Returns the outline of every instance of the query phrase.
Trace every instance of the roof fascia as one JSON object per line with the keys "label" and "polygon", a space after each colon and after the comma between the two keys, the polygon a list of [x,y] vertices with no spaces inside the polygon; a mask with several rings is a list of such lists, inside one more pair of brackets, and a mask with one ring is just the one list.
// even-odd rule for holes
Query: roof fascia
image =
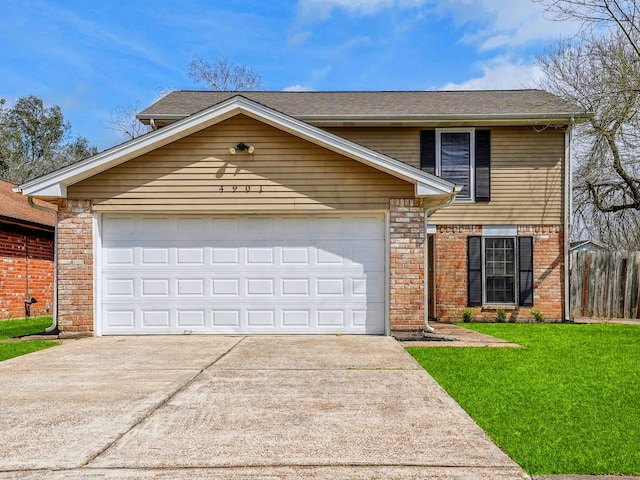
{"label": "roof fascia", "polygon": [[[516,114],[469,114],[453,115],[445,114],[423,115],[292,115],[293,118],[318,126],[382,126],[390,125],[413,126],[435,126],[443,124],[477,124],[501,126],[517,126],[534,124],[539,125],[549,124],[554,125],[564,125],[572,123],[582,123],[593,117],[593,113],[575,112],[558,112],[560,113],[532,114],[528,113]],[[180,114],[144,114],[136,117],[148,126],[153,119],[156,123],[165,124],[175,122],[188,116]]]}

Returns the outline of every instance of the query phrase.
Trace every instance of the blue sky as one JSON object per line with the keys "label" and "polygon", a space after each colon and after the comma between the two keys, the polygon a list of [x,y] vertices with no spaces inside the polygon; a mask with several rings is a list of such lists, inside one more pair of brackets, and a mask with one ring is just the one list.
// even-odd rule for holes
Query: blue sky
{"label": "blue sky", "polygon": [[534,56],[555,43],[557,37],[571,35],[576,25],[547,21],[541,6],[529,0],[249,0],[109,1],[92,2],[77,0],[0,0],[0,96],[11,104],[18,97],[34,93],[49,105],[58,104],[73,128],[73,134],[84,136],[101,150],[124,140],[107,127],[113,108],[138,102],[142,109],[155,101],[163,91],[178,89],[202,89],[188,78],[188,65],[195,54],[211,62],[225,54],[232,62],[246,65],[261,75],[264,90],[397,90],[534,88],[539,77]]}

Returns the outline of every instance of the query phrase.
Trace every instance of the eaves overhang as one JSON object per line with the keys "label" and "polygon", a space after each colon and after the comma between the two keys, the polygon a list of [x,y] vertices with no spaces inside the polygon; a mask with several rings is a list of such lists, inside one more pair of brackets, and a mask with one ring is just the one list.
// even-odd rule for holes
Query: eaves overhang
{"label": "eaves overhang", "polygon": [[[584,122],[593,116],[593,113],[559,112],[538,114],[525,113],[517,114],[448,114],[416,115],[294,115],[291,117],[316,126],[418,126],[423,127],[447,125],[466,126],[478,125],[489,126],[517,126],[534,125],[538,126],[551,125],[567,125]],[[163,127],[185,118],[185,115],[175,114],[140,114],[136,117],[146,125],[154,124],[158,127]]]}
{"label": "eaves overhang", "polygon": [[163,128],[159,129],[88,158],[18,186],[14,190],[28,196],[51,198],[66,198],[68,187],[127,161],[166,145],[239,114],[243,114],[269,125],[337,153],[414,184],[416,197],[423,197],[437,195],[454,195],[456,191],[455,185],[439,177],[427,173],[391,157],[387,156],[328,132],[310,124],[272,109],[238,95],[218,104],[177,121]]}
{"label": "eaves overhang", "polygon": [[452,115],[444,114],[422,115],[395,115],[391,116],[377,115],[353,115],[331,116],[313,115],[297,116],[296,118],[317,126],[417,126],[424,127],[446,125],[469,126],[476,125],[489,126],[566,125],[583,122],[591,118],[591,114],[577,114],[573,112],[556,112],[558,113],[533,114],[529,113],[515,114],[458,114]]}

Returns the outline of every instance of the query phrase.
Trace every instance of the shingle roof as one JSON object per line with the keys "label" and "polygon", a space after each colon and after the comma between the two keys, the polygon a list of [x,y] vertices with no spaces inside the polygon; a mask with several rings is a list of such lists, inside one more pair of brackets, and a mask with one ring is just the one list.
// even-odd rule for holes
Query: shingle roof
{"label": "shingle roof", "polygon": [[542,90],[492,90],[488,91],[444,91],[322,92],[276,92],[270,91],[242,92],[174,91],[141,112],[138,116],[141,120],[179,118],[193,114],[236,95],[240,95],[288,115],[302,119],[361,117],[443,117],[480,117],[487,116],[520,118],[528,116],[539,117],[546,115],[557,117],[585,116],[585,112],[576,106]]}
{"label": "shingle roof", "polygon": [[[17,185],[0,180],[0,220],[16,220],[11,223],[27,224],[25,225],[34,224],[50,227],[54,227],[55,223],[55,218],[53,214],[31,207],[26,196],[13,192],[12,188]],[[54,208],[56,206],[40,200],[34,200],[35,203],[50,208]]]}

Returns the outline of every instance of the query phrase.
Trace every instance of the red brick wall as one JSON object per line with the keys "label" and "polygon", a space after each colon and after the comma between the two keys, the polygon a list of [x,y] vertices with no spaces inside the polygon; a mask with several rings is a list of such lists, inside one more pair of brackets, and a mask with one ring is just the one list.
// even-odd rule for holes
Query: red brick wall
{"label": "red brick wall", "polygon": [[93,218],[89,201],[79,200],[60,201],[59,209],[58,232],[58,255],[59,261],[58,282],[59,294],[58,317],[58,324],[60,331],[70,333],[89,332],[94,331],[93,312]]}
{"label": "red brick wall", "polygon": [[0,319],[17,318],[25,317],[24,301],[26,300],[27,290],[31,297],[35,297],[39,301],[31,306],[31,316],[37,316],[51,314],[53,310],[54,258],[54,233],[17,227],[12,225],[0,224]]}
{"label": "red brick wall", "polygon": [[440,321],[460,321],[462,317],[462,311],[467,307],[467,236],[482,235],[482,226],[475,226],[457,225],[455,226],[439,226],[435,238],[436,258],[435,262],[436,286],[436,318]]}
{"label": "red brick wall", "polygon": [[390,230],[389,234],[390,242],[390,328],[391,332],[414,331],[422,330],[424,325],[424,211],[418,199],[391,199],[390,204]]}
{"label": "red brick wall", "polygon": [[[545,316],[547,320],[554,321],[563,319],[564,301],[564,277],[563,230],[561,226],[540,226],[522,225],[518,227],[518,236],[533,236],[534,248],[534,307],[507,309],[508,320],[525,321],[533,320],[529,311],[533,308],[539,309]],[[482,226],[439,226],[435,237],[436,259],[436,316],[439,321],[461,321],[463,311],[467,306],[467,235],[482,235]],[[496,316],[495,309],[476,307],[472,309],[476,320],[494,320]]]}

